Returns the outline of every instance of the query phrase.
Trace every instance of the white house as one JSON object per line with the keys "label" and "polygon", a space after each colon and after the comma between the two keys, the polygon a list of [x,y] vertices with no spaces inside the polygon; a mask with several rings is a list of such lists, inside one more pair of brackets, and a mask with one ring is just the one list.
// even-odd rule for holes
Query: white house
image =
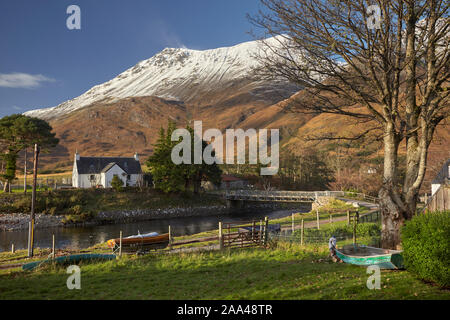
{"label": "white house", "polygon": [[449,184],[450,180],[450,159],[448,159],[444,164],[443,166],[432,182],[431,184],[432,188],[432,196],[437,192],[442,185]]}
{"label": "white house", "polygon": [[118,176],[123,182],[125,186],[137,186],[142,185],[143,179],[143,175],[137,152],[132,158],[114,157],[82,157],[77,153],[75,153],[72,177],[72,186],[76,188],[86,188],[97,187],[110,188],[113,177]]}

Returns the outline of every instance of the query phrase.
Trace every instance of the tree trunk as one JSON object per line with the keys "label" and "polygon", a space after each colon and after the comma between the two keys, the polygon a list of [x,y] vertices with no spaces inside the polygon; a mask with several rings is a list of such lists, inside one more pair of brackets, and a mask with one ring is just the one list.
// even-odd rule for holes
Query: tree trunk
{"label": "tree trunk", "polygon": [[405,221],[404,214],[403,210],[401,208],[396,202],[393,195],[393,191],[388,189],[384,185],[379,193],[381,212],[382,221],[381,242],[381,247],[387,249],[398,249],[401,242],[400,232],[403,225]]}
{"label": "tree trunk", "polygon": [[25,147],[24,164],[24,192],[26,195],[27,191],[27,150]]}
{"label": "tree trunk", "polygon": [[382,219],[381,246],[386,249],[397,249],[401,242],[400,235],[400,231],[405,221],[404,210],[405,208],[400,197],[397,190],[398,180],[398,174],[397,170],[398,166],[398,152],[399,138],[395,133],[393,124],[388,122],[385,127],[384,134],[384,171],[383,184],[379,193],[380,203],[380,207]]}

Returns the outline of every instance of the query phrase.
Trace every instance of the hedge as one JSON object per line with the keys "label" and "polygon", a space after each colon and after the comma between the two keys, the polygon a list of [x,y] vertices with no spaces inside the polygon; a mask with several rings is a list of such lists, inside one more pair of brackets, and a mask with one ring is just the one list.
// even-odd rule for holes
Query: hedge
{"label": "hedge", "polygon": [[406,268],[410,271],[414,273],[423,280],[435,282],[442,287],[450,287],[450,211],[437,212],[418,215],[404,224],[401,232],[403,251],[403,256]]}

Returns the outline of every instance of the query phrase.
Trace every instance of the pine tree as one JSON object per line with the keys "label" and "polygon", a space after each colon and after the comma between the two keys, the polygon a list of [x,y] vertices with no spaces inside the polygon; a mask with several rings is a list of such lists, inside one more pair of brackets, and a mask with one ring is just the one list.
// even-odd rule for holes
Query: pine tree
{"label": "pine tree", "polygon": [[[151,168],[154,183],[156,188],[167,193],[172,192],[188,191],[192,186],[194,193],[199,193],[202,181],[210,181],[217,185],[220,184],[222,172],[216,164],[208,165],[206,163],[198,164],[194,164],[194,156],[192,151],[191,158],[191,164],[185,164],[175,165],[171,159],[172,149],[180,142],[171,140],[172,133],[176,130],[175,122],[169,121],[167,130],[160,129],[159,137],[155,145],[154,153],[146,162],[147,166]],[[191,134],[191,150],[194,150],[194,130],[188,126],[187,129]],[[203,141],[203,149],[207,147],[207,142]]]}

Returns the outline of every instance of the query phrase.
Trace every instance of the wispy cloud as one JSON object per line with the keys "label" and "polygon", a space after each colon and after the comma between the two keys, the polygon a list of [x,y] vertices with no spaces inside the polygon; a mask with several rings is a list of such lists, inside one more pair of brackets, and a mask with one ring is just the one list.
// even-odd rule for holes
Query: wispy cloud
{"label": "wispy cloud", "polygon": [[23,73],[16,73],[4,74],[0,73],[0,87],[15,88],[23,88],[30,89],[38,87],[44,82],[54,82],[55,80],[47,77],[43,75],[35,75]]}
{"label": "wispy cloud", "polygon": [[152,33],[151,31],[152,36],[156,38],[162,45],[170,47],[179,48],[186,48],[179,36],[172,30],[170,26],[166,24],[166,22],[160,19],[155,19],[151,21],[151,27]]}

